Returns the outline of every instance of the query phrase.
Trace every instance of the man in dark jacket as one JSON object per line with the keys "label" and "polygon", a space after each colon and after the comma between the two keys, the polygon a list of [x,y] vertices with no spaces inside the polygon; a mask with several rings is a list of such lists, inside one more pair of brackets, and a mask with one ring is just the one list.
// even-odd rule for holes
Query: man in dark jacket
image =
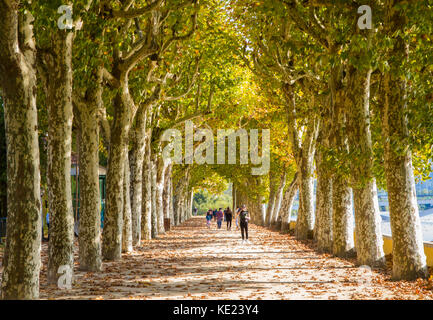
{"label": "man in dark jacket", "polygon": [[248,236],[248,222],[250,218],[249,215],[248,211],[245,204],[244,204],[239,212],[238,217],[239,215],[239,222],[241,231],[242,239],[242,243],[249,243]]}

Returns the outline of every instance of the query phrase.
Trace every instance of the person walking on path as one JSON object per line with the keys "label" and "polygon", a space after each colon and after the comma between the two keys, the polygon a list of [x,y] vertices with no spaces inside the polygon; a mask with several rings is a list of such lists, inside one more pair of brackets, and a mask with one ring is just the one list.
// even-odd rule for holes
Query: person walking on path
{"label": "person walking on path", "polygon": [[227,230],[231,230],[232,222],[232,212],[228,206],[227,209],[224,211],[225,219],[227,223]]}
{"label": "person walking on path", "polygon": [[223,208],[219,208],[219,209],[216,214],[217,223],[218,229],[221,229],[221,227],[224,216],[222,209]]}
{"label": "person walking on path", "polygon": [[246,205],[242,205],[242,207],[239,212],[238,217],[239,215],[239,222],[241,231],[242,239],[242,243],[249,243],[248,236],[248,222],[250,218],[249,215]]}
{"label": "person walking on path", "polygon": [[213,215],[214,220],[216,220],[216,215],[218,211],[217,209],[214,209],[212,213]]}
{"label": "person walking on path", "polygon": [[206,224],[208,229],[210,229],[212,217],[213,217],[212,215],[212,211],[210,210],[208,210],[206,216]]}

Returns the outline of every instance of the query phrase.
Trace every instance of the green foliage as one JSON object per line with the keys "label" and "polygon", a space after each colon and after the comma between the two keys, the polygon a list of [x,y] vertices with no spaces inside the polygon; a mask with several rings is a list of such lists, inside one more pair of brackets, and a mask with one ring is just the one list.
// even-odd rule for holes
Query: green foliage
{"label": "green foliage", "polygon": [[221,194],[217,194],[210,192],[206,189],[201,189],[197,191],[194,195],[193,202],[193,207],[197,207],[199,215],[205,214],[210,209],[217,209],[222,208],[224,209],[228,207],[232,208],[232,203],[231,188],[228,188],[225,192]]}

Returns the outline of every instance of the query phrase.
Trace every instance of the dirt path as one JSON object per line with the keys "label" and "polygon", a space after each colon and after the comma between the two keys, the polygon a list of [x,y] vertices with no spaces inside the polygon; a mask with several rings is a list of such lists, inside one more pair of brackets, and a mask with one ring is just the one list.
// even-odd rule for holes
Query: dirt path
{"label": "dirt path", "polygon": [[[307,244],[296,241],[293,237],[269,231],[258,226],[250,226],[250,244],[240,245],[240,231],[217,230],[214,222],[211,230],[205,229],[205,218],[193,218],[162,236],[158,240],[146,241],[131,254],[124,255],[122,260],[117,262],[104,263],[104,271],[100,273],[75,272],[75,283],[72,290],[61,290],[46,284],[44,266],[41,275],[41,299],[48,299],[366,299],[432,299],[432,291],[424,289],[421,282],[390,282],[387,273],[368,272],[368,270],[356,268],[352,262],[317,253]],[[46,262],[46,245],[44,245],[43,258]]]}

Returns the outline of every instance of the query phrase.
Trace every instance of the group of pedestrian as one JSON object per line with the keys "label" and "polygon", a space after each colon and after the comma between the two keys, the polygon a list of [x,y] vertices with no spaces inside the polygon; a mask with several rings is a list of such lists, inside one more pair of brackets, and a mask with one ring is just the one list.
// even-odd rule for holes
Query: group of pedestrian
{"label": "group of pedestrian", "polygon": [[[232,227],[233,213],[228,206],[223,212],[222,208],[216,209],[209,209],[206,214],[206,222],[207,228],[211,228],[211,221],[215,220],[217,224],[217,228],[221,229],[222,224],[223,220],[227,223],[227,230],[230,231]],[[236,218],[236,231],[240,227],[242,239],[242,243],[249,243],[248,238],[248,222],[250,218],[246,205],[242,205],[242,207],[237,207],[237,208],[234,214]]]}

